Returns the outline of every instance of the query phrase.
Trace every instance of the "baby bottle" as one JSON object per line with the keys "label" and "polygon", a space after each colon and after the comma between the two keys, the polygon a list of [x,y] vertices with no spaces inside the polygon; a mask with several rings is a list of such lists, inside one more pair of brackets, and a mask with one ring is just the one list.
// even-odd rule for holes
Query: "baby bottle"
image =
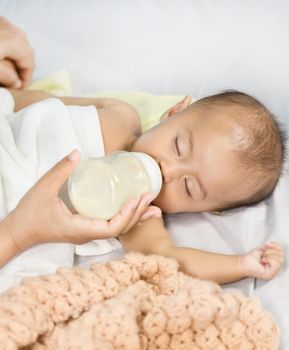
{"label": "baby bottle", "polygon": [[91,218],[108,220],[118,213],[125,203],[132,199],[139,198],[144,192],[150,192],[155,199],[160,191],[162,183],[162,178],[160,169],[156,161],[151,157],[144,153],[119,151],[103,157],[95,158],[91,158],[81,161],[69,178],[68,181],[68,193],[71,204],[78,213]]}

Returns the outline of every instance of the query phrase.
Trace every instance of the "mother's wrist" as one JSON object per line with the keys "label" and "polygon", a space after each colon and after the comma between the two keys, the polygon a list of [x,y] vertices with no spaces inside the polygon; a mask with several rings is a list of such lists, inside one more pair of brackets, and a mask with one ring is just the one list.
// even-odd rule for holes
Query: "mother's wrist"
{"label": "mother's wrist", "polygon": [[21,253],[21,251],[10,232],[9,225],[8,227],[7,222],[4,218],[4,220],[0,222],[0,267],[2,267],[14,257]]}
{"label": "mother's wrist", "polygon": [[11,243],[14,244],[15,248],[17,249],[20,254],[23,250],[19,245],[16,240],[13,233],[12,234],[13,228],[14,227],[11,224],[9,213],[8,215],[2,222],[1,220],[0,227],[1,233],[5,234],[6,237],[10,239]]}
{"label": "mother's wrist", "polygon": [[25,229],[25,221],[23,220],[18,220],[15,210],[13,210],[13,211],[9,213],[7,217],[1,223],[4,230],[5,228],[7,232],[17,248],[19,252],[25,251],[28,248],[33,245],[37,244],[37,242],[34,242],[31,236],[31,232],[27,232],[27,229]]}

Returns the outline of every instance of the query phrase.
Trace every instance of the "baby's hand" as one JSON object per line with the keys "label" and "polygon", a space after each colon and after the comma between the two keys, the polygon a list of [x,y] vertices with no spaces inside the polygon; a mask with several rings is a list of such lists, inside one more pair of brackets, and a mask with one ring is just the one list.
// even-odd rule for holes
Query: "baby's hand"
{"label": "baby's hand", "polygon": [[274,277],[278,272],[283,264],[284,256],[282,247],[278,243],[274,242],[269,242],[263,246],[259,248],[255,248],[243,256],[243,263],[244,271],[247,276],[268,280]]}

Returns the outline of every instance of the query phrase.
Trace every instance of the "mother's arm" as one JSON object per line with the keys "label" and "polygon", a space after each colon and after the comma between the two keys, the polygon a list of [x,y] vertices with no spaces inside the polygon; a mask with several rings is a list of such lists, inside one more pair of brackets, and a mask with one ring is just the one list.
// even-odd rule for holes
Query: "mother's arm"
{"label": "mother's arm", "polygon": [[0,267],[4,265],[15,256],[35,244],[53,242],[66,242],[78,244],[86,243],[91,240],[115,237],[131,227],[142,217],[147,210],[148,204],[148,195],[143,195],[138,201],[134,200],[129,202],[122,208],[120,212],[109,221],[89,219],[75,213],[71,213],[59,197],[58,192],[78,163],[80,157],[79,152],[73,151],[58,163],[41,178],[25,195],[20,201],[14,210],[10,212],[6,218],[0,224]]}
{"label": "mother's arm", "polygon": [[3,220],[0,224],[0,267],[4,265],[14,257],[19,254],[20,250],[10,234],[9,229],[5,220]]}

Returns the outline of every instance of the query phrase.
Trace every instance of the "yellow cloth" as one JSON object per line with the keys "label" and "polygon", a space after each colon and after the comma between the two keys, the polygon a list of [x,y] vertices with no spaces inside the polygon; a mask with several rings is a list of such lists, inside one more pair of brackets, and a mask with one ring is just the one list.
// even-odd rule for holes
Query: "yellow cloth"
{"label": "yellow cloth", "polygon": [[[142,126],[142,131],[145,131],[158,123],[161,115],[168,109],[180,101],[185,97],[182,95],[154,95],[149,93],[137,91],[104,91],[100,92],[95,92],[86,96],[95,97],[108,97],[120,99],[134,106],[140,114]],[[71,88],[69,74],[65,71],[57,71],[44,78],[34,81],[31,84],[28,88],[28,90],[41,90],[52,93],[57,96],[64,96],[71,95]]]}
{"label": "yellow cloth", "polygon": [[69,74],[65,70],[61,70],[53,73],[41,79],[33,81],[26,90],[40,90],[45,91],[57,96],[67,96],[71,95],[71,87]]}

